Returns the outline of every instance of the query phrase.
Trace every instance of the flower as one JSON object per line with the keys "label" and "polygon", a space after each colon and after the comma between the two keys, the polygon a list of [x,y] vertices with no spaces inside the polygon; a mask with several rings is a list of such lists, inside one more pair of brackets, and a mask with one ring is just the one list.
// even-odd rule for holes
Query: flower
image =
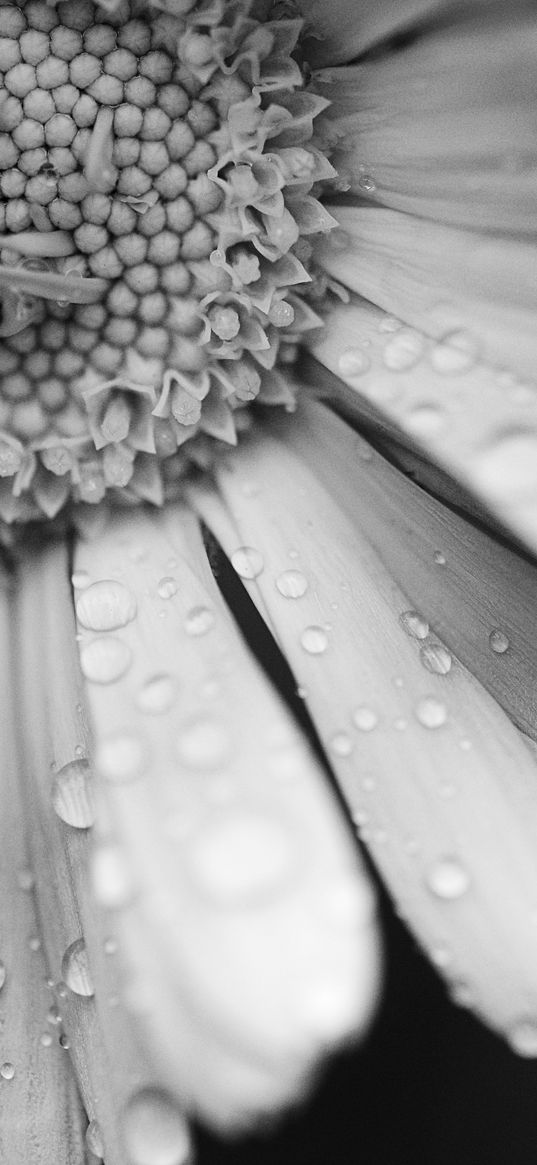
{"label": "flower", "polygon": [[[6,1160],[29,1160],[36,1145],[55,1162],[82,1162],[86,1153],[126,1165],[179,1165],[192,1154],[186,1120],[196,1118],[229,1135],[264,1123],[307,1094],[327,1054],[363,1037],[372,1021],[382,976],[374,891],[349,829],[351,820],[419,941],[455,992],[521,1056],[537,1056],[535,849],[535,657],[530,632],[537,582],[529,550],[535,550],[533,392],[532,268],[534,131],[529,117],[535,16],[522,2],[513,14],[475,1],[463,13],[440,0],[354,5],[345,0],[300,6],[243,0],[101,0],[101,10],[85,0],[6,2],[0,6],[1,367],[0,504],[7,555],[2,593],[4,774],[6,899],[11,905],[0,984],[9,1020],[1,1075],[14,1101],[5,1123]],[[315,726],[305,732],[268,678],[281,651]],[[266,629],[243,639],[252,600]],[[347,805],[346,815],[326,776],[326,757]],[[80,1110],[64,1052],[70,1050],[84,1111]]]}

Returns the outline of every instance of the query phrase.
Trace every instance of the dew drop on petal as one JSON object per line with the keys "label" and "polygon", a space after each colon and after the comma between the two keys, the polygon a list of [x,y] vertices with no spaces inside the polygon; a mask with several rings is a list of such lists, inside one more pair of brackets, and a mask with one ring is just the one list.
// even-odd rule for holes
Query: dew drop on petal
{"label": "dew drop on petal", "polygon": [[303,572],[296,569],[289,569],[280,573],[277,577],[275,581],[276,588],[283,597],[287,598],[296,599],[302,597],[305,593],[308,587],[308,582],[306,577]]}
{"label": "dew drop on petal", "polygon": [[340,757],[347,757],[353,752],[353,742],[346,732],[338,732],[333,735],[329,741],[329,748],[332,753],[333,754]]}
{"label": "dew drop on petal", "polygon": [[246,809],[222,812],[205,823],[188,845],[185,856],[189,872],[196,885],[215,905],[234,908],[257,903],[260,898],[271,897],[286,885],[296,863],[296,841],[286,823]]}
{"label": "dew drop on petal", "polygon": [[433,560],[436,565],[442,566],[446,565],[446,558],[442,551],[436,550],[433,555]]}
{"label": "dew drop on petal", "polygon": [[470,885],[470,876],[466,870],[456,858],[443,858],[434,863],[427,872],[426,879],[427,887],[436,897],[448,900],[461,898],[468,890]]}
{"label": "dew drop on petal", "polygon": [[48,1032],[44,1031],[40,1036],[39,1041],[42,1047],[48,1048],[48,1047],[52,1046],[53,1040],[52,1035]]}
{"label": "dew drop on petal", "polygon": [[306,652],[311,655],[317,655],[322,654],[328,649],[328,637],[325,630],[319,626],[313,625],[304,629],[300,637],[300,641],[301,645]]}
{"label": "dew drop on petal", "polygon": [[431,364],[435,371],[443,375],[454,375],[465,372],[474,366],[478,357],[478,345],[476,339],[467,331],[460,329],[448,333],[438,342],[433,347],[431,353]]}
{"label": "dew drop on petal", "polygon": [[7,974],[7,970],[4,962],[0,960],[0,989],[3,988],[6,981]]}
{"label": "dew drop on petal", "polygon": [[373,730],[378,725],[378,715],[374,710],[366,706],[361,706],[353,710],[352,719],[356,727],[362,731],[368,732]]}
{"label": "dew drop on petal", "polygon": [[414,434],[425,437],[439,432],[446,425],[446,418],[444,413],[439,409],[431,405],[422,405],[414,407],[408,414],[405,423],[407,429],[411,430]]}
{"label": "dew drop on petal", "polygon": [[533,1058],[537,1057],[537,1019],[523,1019],[514,1024],[508,1032],[508,1041],[512,1049],[520,1056],[528,1058]]}
{"label": "dew drop on petal", "polygon": [[80,938],[71,943],[65,952],[62,960],[61,969],[62,977],[71,991],[80,996],[89,997],[94,996],[94,988],[90,971],[87,950],[84,940]]}
{"label": "dew drop on petal", "polygon": [[0,1066],[0,1075],[5,1081],[10,1081],[14,1078],[15,1074],[15,1068],[12,1062],[6,1061]]}
{"label": "dew drop on petal", "polygon": [[85,1136],[86,1148],[98,1158],[103,1158],[105,1151],[104,1143],[100,1127],[96,1120],[91,1120],[88,1125]]}
{"label": "dew drop on petal", "polygon": [[117,629],[125,626],[136,617],[137,609],[136,599],[132,592],[123,584],[115,580],[101,580],[92,584],[84,590],[76,603],[76,611],[79,621],[85,628],[96,631],[104,631]]}
{"label": "dew drop on petal", "polygon": [[54,774],[52,786],[52,802],[54,810],[60,819],[69,826],[81,829],[86,829],[93,825],[95,818],[95,806],[93,794],[93,780],[91,768],[87,760],[82,758],[69,762]]}
{"label": "dew drop on petal", "polygon": [[170,599],[177,593],[178,587],[177,580],[172,576],[167,576],[160,579],[157,586],[157,594],[162,599]]}
{"label": "dew drop on petal", "polygon": [[452,656],[445,646],[437,642],[431,642],[423,645],[420,649],[420,661],[426,670],[434,674],[441,675],[445,675],[450,672],[452,665]]}
{"label": "dew drop on petal", "polygon": [[405,371],[414,367],[420,360],[423,355],[425,346],[424,337],[418,332],[407,328],[403,328],[395,333],[386,343],[383,352],[383,362],[390,371]]}
{"label": "dew drop on petal", "polygon": [[137,695],[136,702],[138,708],[145,713],[158,715],[166,713],[172,706],[176,698],[178,688],[177,681],[171,675],[162,673],[149,678],[144,684]]}
{"label": "dew drop on petal", "polygon": [[427,696],[420,699],[417,704],[415,710],[416,717],[420,724],[426,728],[433,729],[440,727],[446,722],[447,716],[447,708],[443,702],[432,696]]}
{"label": "dew drop on petal", "polygon": [[130,732],[119,732],[98,742],[96,754],[96,766],[100,774],[108,781],[119,784],[136,779],[142,775],[147,764],[147,754],[142,738]]}
{"label": "dew drop on petal", "polygon": [[216,720],[202,717],[184,725],[178,734],[176,741],[176,753],[180,762],[189,768],[202,770],[216,768],[225,761],[230,751],[231,741],[226,727]]}
{"label": "dew drop on petal", "polygon": [[59,1038],[59,1044],[61,1048],[65,1050],[69,1050],[70,1044],[68,1036],[64,1033],[62,1033]]}
{"label": "dew drop on petal", "polygon": [[408,635],[421,640],[426,638],[429,633],[429,623],[416,610],[407,610],[402,613],[399,618],[400,624]]}
{"label": "dew drop on petal", "polygon": [[192,608],[187,614],[184,621],[184,628],[188,635],[195,636],[201,636],[207,633],[213,628],[215,620],[213,611],[209,608],[200,605]]}
{"label": "dew drop on petal", "polygon": [[129,645],[115,636],[99,636],[82,646],[80,653],[81,670],[87,680],[94,683],[107,684],[115,682],[127,672],[132,660],[132,653]]}
{"label": "dew drop on petal", "polygon": [[497,654],[503,654],[510,648],[510,642],[506,634],[501,629],[493,629],[489,636],[489,644],[492,651]]}
{"label": "dew drop on petal", "polygon": [[72,586],[76,589],[84,589],[90,585],[91,579],[89,573],[85,570],[74,571],[71,577]]}
{"label": "dew drop on petal", "polygon": [[155,1088],[145,1088],[133,1096],[126,1106],[123,1115],[123,1134],[130,1165],[184,1165],[189,1158],[190,1144],[187,1126],[179,1109],[171,1097],[163,1091]]}
{"label": "dew drop on petal", "polygon": [[341,375],[345,377],[350,377],[363,374],[367,372],[371,365],[369,357],[359,348],[353,348],[343,352],[338,361],[338,369]]}
{"label": "dew drop on petal", "polygon": [[368,193],[372,193],[376,191],[376,184],[374,178],[369,174],[364,173],[360,177],[358,181],[358,185],[360,188]]}
{"label": "dew drop on petal", "polygon": [[238,576],[247,580],[254,579],[262,573],[264,566],[264,561],[260,552],[253,547],[243,546],[235,550],[231,555],[231,563]]}

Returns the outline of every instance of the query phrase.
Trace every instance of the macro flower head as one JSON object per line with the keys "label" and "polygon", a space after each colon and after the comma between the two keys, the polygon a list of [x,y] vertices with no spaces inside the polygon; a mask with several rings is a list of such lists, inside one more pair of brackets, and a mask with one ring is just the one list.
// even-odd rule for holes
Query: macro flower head
{"label": "macro flower head", "polygon": [[521,1057],[537,1057],[536,652],[531,630],[537,592],[535,373],[535,15],[531,4],[474,0],[463,9],[444,0],[296,0],[2,0],[0,6],[0,458],[3,810],[1,993],[5,1011],[0,1075],[11,1100],[0,1120],[0,1145],[7,1164],[181,1165],[194,1159],[189,1123],[201,1122],[225,1137],[267,1127],[312,1092],[329,1056],[374,1037],[384,963],[370,859],[423,950],[444,977],[455,1003],[469,1007]]}

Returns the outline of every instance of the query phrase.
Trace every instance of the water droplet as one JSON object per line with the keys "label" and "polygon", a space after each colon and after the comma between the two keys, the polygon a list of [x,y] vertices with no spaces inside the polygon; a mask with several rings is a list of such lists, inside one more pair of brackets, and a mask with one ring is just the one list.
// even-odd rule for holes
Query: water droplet
{"label": "water droplet", "polygon": [[171,708],[176,698],[178,687],[176,679],[169,674],[155,675],[146,681],[138,694],[136,701],[138,707],[141,711],[151,714],[164,714]]}
{"label": "water droplet", "polygon": [[0,1066],[0,1075],[5,1081],[10,1081],[14,1078],[15,1074],[15,1068],[12,1062],[6,1061]]}
{"label": "water droplet", "polygon": [[510,642],[506,634],[501,629],[493,629],[489,636],[489,644],[493,652],[497,654],[503,654],[510,648]]}
{"label": "water droplet", "polygon": [[35,885],[35,878],[32,870],[28,867],[21,867],[17,873],[17,882],[20,889],[26,892],[31,891]]}
{"label": "water droplet", "polygon": [[104,940],[103,947],[104,952],[107,956],[111,956],[117,953],[118,947],[117,941],[113,938],[108,938]]}
{"label": "water droplet", "polygon": [[335,755],[341,757],[347,757],[353,752],[353,743],[350,737],[345,732],[338,732],[332,736],[329,742],[330,751]]}
{"label": "water droplet", "polygon": [[299,685],[296,690],[297,697],[302,700],[307,699],[308,695],[308,690],[304,685]]}
{"label": "water droplet", "polygon": [[57,1026],[61,1021],[61,1016],[55,1004],[49,1008],[47,1015],[47,1022],[53,1026]]}
{"label": "water droplet", "polygon": [[192,636],[200,636],[205,634],[211,630],[214,625],[215,618],[211,609],[201,605],[193,608],[188,612],[185,618],[184,625],[185,631]]}
{"label": "water droplet", "polygon": [[44,1031],[40,1036],[40,1040],[39,1041],[41,1045],[46,1048],[52,1046],[53,1040],[52,1035],[48,1032]]}
{"label": "water droplet", "polygon": [[89,1151],[99,1158],[103,1158],[105,1153],[104,1143],[99,1124],[96,1120],[91,1120],[88,1125],[85,1136],[86,1146]]}
{"label": "water droplet", "polygon": [[171,576],[167,576],[160,579],[157,586],[157,592],[159,597],[164,600],[172,598],[177,593],[178,587],[177,580]]}
{"label": "water droplet", "polygon": [[126,1106],[123,1116],[123,1131],[125,1143],[131,1165],[184,1165],[189,1158],[190,1148],[188,1130],[180,1111],[171,1097],[163,1091],[153,1088],[145,1088],[133,1096]]}
{"label": "water droplet", "polygon": [[346,350],[340,357],[338,363],[338,369],[341,375],[345,377],[351,377],[364,374],[369,370],[371,363],[369,358],[364,351],[359,348],[355,348]]}
{"label": "water droplet", "polygon": [[52,804],[57,815],[64,823],[75,828],[84,829],[92,826],[95,819],[95,805],[93,793],[93,781],[91,767],[86,759],[76,759],[63,766],[54,776],[52,786]]}
{"label": "water droplet", "polygon": [[416,705],[415,714],[417,719],[421,725],[427,728],[432,729],[438,728],[446,722],[447,716],[447,709],[443,702],[432,696],[427,696],[420,699]]}
{"label": "water droplet", "polygon": [[470,884],[470,876],[466,870],[456,858],[443,858],[434,863],[427,873],[426,882],[429,889],[436,897],[447,900],[457,899],[461,897],[468,891]]}
{"label": "water droplet", "polygon": [[119,909],[126,905],[132,898],[133,890],[132,880],[120,847],[113,843],[104,843],[93,853],[92,874],[93,889],[98,900],[106,909]]}
{"label": "water droplet", "polygon": [[468,983],[461,980],[452,985],[450,996],[453,1002],[457,1005],[464,1008],[473,1008],[475,1004],[475,997],[474,992]]}
{"label": "water droplet", "polygon": [[87,570],[80,570],[74,572],[71,577],[72,586],[76,589],[84,589],[90,585],[91,578]]}
{"label": "water droplet", "polygon": [[69,1050],[70,1046],[69,1038],[66,1033],[62,1033],[59,1038],[59,1043],[60,1047],[64,1050]]}
{"label": "water droplet", "polygon": [[384,316],[380,321],[378,327],[378,331],[382,333],[393,333],[399,331],[403,326],[400,320],[390,316]]}
{"label": "water droplet", "polygon": [[418,436],[425,436],[432,435],[443,429],[446,423],[446,418],[444,413],[439,409],[431,405],[421,405],[413,408],[408,414],[406,418],[406,427]]}
{"label": "water droplet", "polygon": [[372,193],[376,191],[376,184],[372,176],[368,174],[362,174],[359,179],[358,184],[360,188],[368,193]]}
{"label": "water droplet", "polygon": [[137,611],[137,606],[135,597],[125,585],[115,580],[101,580],[88,586],[76,602],[76,611],[79,621],[85,628],[96,631],[114,630],[125,626],[135,618]]}
{"label": "water droplet", "polygon": [[450,952],[446,947],[440,946],[435,948],[434,948],[429,952],[429,956],[434,965],[440,968],[444,968],[450,964],[452,956]]}
{"label": "water droplet", "polygon": [[300,637],[300,643],[304,650],[309,654],[314,655],[322,654],[328,649],[328,637],[324,629],[319,626],[312,625],[304,629]]}
{"label": "water droplet", "polygon": [[231,745],[231,741],[227,730],[223,724],[215,720],[207,718],[199,718],[188,723],[180,730],[176,742],[176,750],[179,761],[190,768],[203,770],[217,768],[227,758]]}
{"label": "water droplet", "polygon": [[132,660],[132,654],[130,646],[115,636],[99,636],[83,645],[80,652],[80,661],[83,674],[90,682],[105,684],[112,683],[121,678],[127,672]]}
{"label": "water droplet", "polygon": [[296,599],[302,597],[305,593],[308,587],[308,582],[305,575],[300,571],[296,569],[289,569],[280,573],[275,580],[276,587],[281,595],[286,598]]}
{"label": "water droplet", "polygon": [[32,935],[29,940],[28,944],[30,949],[33,953],[40,951],[41,947],[41,938],[37,935]]}
{"label": "water droplet", "polygon": [[110,782],[119,784],[134,780],[141,776],[147,766],[147,750],[141,737],[127,732],[120,732],[102,740],[98,744],[96,755],[96,766],[101,775]]}
{"label": "water droplet", "polygon": [[408,721],[403,717],[399,717],[394,720],[393,724],[394,728],[398,731],[404,731],[408,725]]}
{"label": "water droplet", "polygon": [[260,575],[264,567],[264,561],[260,552],[252,547],[244,546],[235,550],[231,556],[231,564],[236,572],[241,578],[249,580],[254,579]]}
{"label": "water droplet", "polygon": [[511,1047],[518,1055],[528,1058],[532,1058],[537,1057],[537,1020],[533,1019],[523,1019],[514,1024],[508,1033],[508,1041]]}
{"label": "water droplet", "polygon": [[435,371],[443,375],[454,375],[465,372],[474,366],[478,358],[479,350],[476,338],[467,331],[461,329],[449,332],[438,342],[433,347],[431,353],[431,364]]}
{"label": "water droplet", "polygon": [[401,613],[399,618],[400,624],[408,635],[421,640],[426,638],[429,633],[429,624],[416,610],[408,610]]}
{"label": "water droplet", "polygon": [[446,564],[446,558],[442,551],[435,551],[433,555],[433,560],[436,565],[442,566]]}
{"label": "water droplet", "polygon": [[3,961],[0,960],[0,990],[2,989],[6,981],[7,973],[6,967]]}
{"label": "water droplet", "polygon": [[423,336],[415,330],[403,328],[398,331],[386,342],[383,352],[383,362],[388,369],[394,371],[405,371],[414,367],[420,360],[424,352],[425,345]]}
{"label": "water droplet", "polygon": [[216,905],[234,908],[258,903],[261,898],[270,897],[288,883],[290,875],[295,866],[297,855],[296,841],[285,822],[246,809],[221,811],[206,822],[188,844],[185,853],[189,871],[197,886]]}
{"label": "water droplet", "polygon": [[378,725],[378,716],[374,710],[366,706],[361,706],[353,710],[352,717],[354,725],[362,731],[368,732],[373,730]]}
{"label": "water droplet", "polygon": [[449,651],[440,643],[435,640],[424,645],[420,649],[420,661],[426,670],[434,674],[441,675],[445,675],[450,672],[452,665],[452,657]]}
{"label": "water droplet", "polygon": [[367,792],[373,792],[376,788],[376,778],[371,774],[365,774],[362,779],[362,788]]}
{"label": "water droplet", "polygon": [[352,1028],[356,1022],[358,989],[354,983],[341,983],[340,981],[328,979],[309,984],[304,988],[296,1008],[297,1014],[310,1031],[318,1038],[332,1040],[340,1038]]}
{"label": "water droplet", "polygon": [[465,751],[469,751],[473,746],[471,740],[467,738],[461,738],[459,742],[459,746],[461,750]]}
{"label": "water droplet", "polygon": [[90,971],[85,941],[81,938],[76,940],[68,947],[63,956],[61,967],[62,977],[71,991],[78,995],[86,997],[94,996],[94,989]]}

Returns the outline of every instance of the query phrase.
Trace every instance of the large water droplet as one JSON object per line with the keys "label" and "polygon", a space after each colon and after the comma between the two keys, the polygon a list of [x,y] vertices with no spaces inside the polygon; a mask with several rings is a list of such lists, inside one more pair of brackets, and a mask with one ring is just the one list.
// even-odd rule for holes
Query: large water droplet
{"label": "large water droplet", "polygon": [[510,642],[506,634],[501,629],[493,629],[489,636],[489,644],[493,652],[497,654],[503,654],[510,648]]}
{"label": "large water droplet", "polygon": [[476,338],[467,331],[461,329],[448,332],[431,350],[431,364],[435,371],[444,375],[456,375],[467,371],[475,365],[478,355],[478,344]]}
{"label": "large water droplet", "polygon": [[185,631],[192,636],[200,636],[205,634],[211,630],[214,625],[215,620],[213,611],[205,606],[200,605],[193,608],[187,613],[184,622]]}
{"label": "large water droplet", "polygon": [[80,654],[81,669],[85,677],[91,682],[104,684],[113,683],[122,677],[128,669],[132,660],[132,654],[130,646],[115,636],[100,636],[82,646]]}
{"label": "large water droplet", "polygon": [[368,732],[373,730],[378,723],[378,715],[374,710],[366,706],[361,706],[353,710],[352,717],[354,725],[362,731]]}
{"label": "large water droplet", "polygon": [[114,630],[125,626],[135,618],[137,611],[136,599],[132,592],[123,584],[115,580],[100,580],[86,588],[76,602],[76,611],[79,621],[85,628],[96,631]]}
{"label": "large water droplet", "polygon": [[436,641],[432,641],[422,646],[420,650],[420,660],[425,669],[434,674],[440,675],[444,675],[448,674],[452,666],[452,656],[445,646]]}
{"label": "large water droplet", "polygon": [[415,714],[420,724],[426,728],[433,729],[440,727],[446,722],[447,716],[447,709],[443,702],[432,696],[427,696],[420,699],[416,705]]}
{"label": "large water droplet", "polygon": [[236,809],[220,813],[204,824],[185,850],[189,871],[197,886],[216,905],[230,907],[248,906],[279,891],[288,881],[296,861],[296,841],[285,822],[245,809]]}
{"label": "large water droplet", "polygon": [[371,365],[370,360],[366,353],[359,348],[355,348],[346,350],[340,357],[338,363],[338,369],[342,376],[347,377],[352,377],[357,375],[361,375],[368,371]]}
{"label": "large water droplet", "polygon": [[405,371],[414,367],[420,360],[424,352],[425,345],[423,336],[415,330],[404,328],[395,333],[386,343],[383,352],[383,360],[385,365],[389,370],[398,371]]}
{"label": "large water droplet", "polygon": [[528,1058],[533,1058],[537,1057],[537,1019],[523,1019],[514,1024],[508,1032],[508,1040],[511,1047],[518,1055]]}
{"label": "large water droplet", "polygon": [[429,623],[416,610],[408,610],[401,613],[399,620],[402,627],[409,636],[416,638],[420,640],[425,639],[429,633]]}
{"label": "large water droplet", "polygon": [[71,826],[79,829],[88,828],[95,822],[95,804],[93,794],[93,783],[92,772],[87,759],[77,759],[64,765],[54,776],[52,786],[52,803],[55,811],[62,821]]}
{"label": "large water droplet", "polygon": [[137,779],[142,775],[147,764],[147,750],[142,738],[132,733],[120,732],[102,740],[98,744],[96,754],[96,765],[100,773],[104,778],[112,783],[122,783]]}
{"label": "large water droplet", "polygon": [[227,729],[223,724],[213,719],[203,717],[185,724],[178,734],[176,741],[176,750],[179,761],[188,767],[201,770],[214,768],[220,765],[226,760],[230,750],[231,742]]}
{"label": "large water droplet", "polygon": [[294,569],[289,569],[280,573],[276,578],[275,583],[276,587],[281,595],[286,598],[296,599],[302,597],[305,593],[308,587],[308,582],[306,577],[301,570]]}
{"label": "large water droplet", "polygon": [[155,675],[147,680],[139,691],[136,701],[138,707],[141,711],[151,714],[164,714],[171,708],[176,698],[178,687],[176,679],[169,674]]}
{"label": "large water droplet", "polygon": [[15,1074],[15,1068],[12,1062],[6,1061],[0,1066],[0,1075],[5,1081],[10,1081],[14,1078]]}
{"label": "large water droplet", "polygon": [[163,1091],[153,1088],[146,1088],[137,1093],[128,1103],[123,1113],[123,1132],[130,1165],[183,1165],[188,1160],[190,1152],[190,1143],[187,1127],[179,1109],[171,1097]]}
{"label": "large water droplet", "polygon": [[252,547],[244,546],[235,550],[231,556],[231,564],[238,575],[242,578],[247,580],[254,579],[260,575],[264,567],[264,561],[260,552]]}
{"label": "large water droplet", "polygon": [[429,890],[438,898],[449,900],[461,898],[468,890],[470,885],[470,877],[467,871],[457,859],[446,857],[435,862],[427,872],[426,881]]}
{"label": "large water droplet", "polygon": [[86,1145],[89,1151],[99,1158],[103,1158],[105,1153],[104,1143],[100,1127],[96,1120],[91,1120],[88,1125],[85,1136]]}
{"label": "large water droplet", "polygon": [[328,649],[328,637],[324,629],[319,626],[313,625],[304,629],[300,637],[300,641],[301,645],[306,652],[313,655],[323,654]]}
{"label": "large water droplet", "polygon": [[162,599],[170,599],[177,593],[178,587],[177,580],[171,576],[167,576],[160,579],[157,586],[157,590],[158,596]]}
{"label": "large water droplet", "polygon": [[91,997],[94,993],[94,988],[90,972],[87,950],[84,940],[81,938],[76,940],[67,948],[62,959],[61,970],[62,977],[71,991],[80,996]]}

